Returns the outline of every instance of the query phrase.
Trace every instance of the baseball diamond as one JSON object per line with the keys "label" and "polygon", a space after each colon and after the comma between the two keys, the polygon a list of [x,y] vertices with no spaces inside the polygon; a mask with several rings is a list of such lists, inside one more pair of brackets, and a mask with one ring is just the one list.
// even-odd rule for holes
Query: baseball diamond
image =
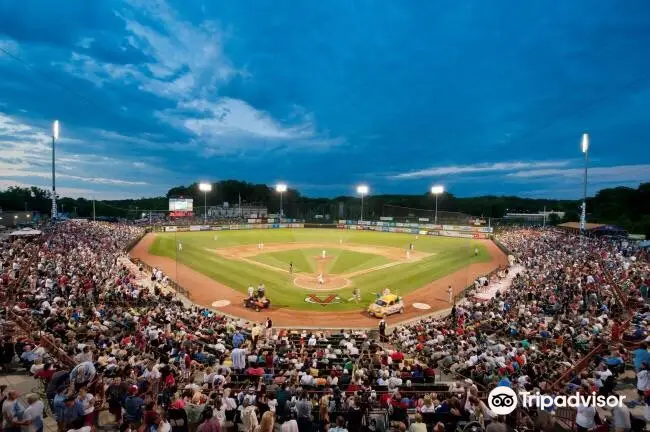
{"label": "baseball diamond", "polygon": [[[221,311],[250,319],[259,319],[258,313],[242,306],[248,287],[263,285],[271,306],[267,311],[278,324],[335,327],[342,325],[353,326],[375,326],[377,321],[365,313],[366,307],[387,289],[405,299],[405,313],[388,317],[393,322],[451,307],[447,290],[449,284],[457,294],[477,277],[491,271],[507,262],[505,255],[489,240],[453,238],[394,233],[329,229],[296,228],[289,229],[221,231],[216,238],[212,232],[159,233],[147,235],[131,252],[133,256],[161,269],[189,292],[194,302],[207,306],[222,304]],[[359,291],[356,298],[352,291]]]}

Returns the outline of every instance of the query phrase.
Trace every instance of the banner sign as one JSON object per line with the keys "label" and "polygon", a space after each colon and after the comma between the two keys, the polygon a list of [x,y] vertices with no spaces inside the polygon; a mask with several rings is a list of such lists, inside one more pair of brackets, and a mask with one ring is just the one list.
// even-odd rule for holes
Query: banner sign
{"label": "banner sign", "polygon": [[429,222],[429,218],[419,218],[418,221],[421,222]]}
{"label": "banner sign", "polygon": [[393,219],[393,217],[380,217],[380,220],[383,221],[392,221]]}
{"label": "banner sign", "polygon": [[175,232],[177,231],[177,227],[175,226],[166,226],[165,229],[166,232]]}

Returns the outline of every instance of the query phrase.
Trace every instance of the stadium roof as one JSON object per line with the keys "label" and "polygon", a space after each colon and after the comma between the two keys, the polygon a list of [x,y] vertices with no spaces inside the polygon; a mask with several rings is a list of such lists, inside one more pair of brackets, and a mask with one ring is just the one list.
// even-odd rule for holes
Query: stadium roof
{"label": "stadium roof", "polygon": [[[580,229],[580,223],[578,222],[568,222],[557,225],[560,227],[572,229]],[[605,226],[605,224],[589,223],[585,223],[585,228],[587,231],[596,229]]]}

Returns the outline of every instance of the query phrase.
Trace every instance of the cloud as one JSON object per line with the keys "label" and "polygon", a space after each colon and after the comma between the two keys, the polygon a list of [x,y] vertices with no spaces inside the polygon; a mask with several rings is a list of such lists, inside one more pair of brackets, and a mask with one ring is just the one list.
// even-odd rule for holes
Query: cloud
{"label": "cloud", "polygon": [[[279,123],[266,113],[256,110],[244,101],[230,98],[223,98],[214,103],[206,100],[196,100],[179,103],[177,110],[169,110],[165,112],[159,113],[160,118],[186,128],[200,138],[212,138],[226,136],[238,136],[277,139],[306,139],[315,136],[314,126],[309,119],[299,125],[285,127]],[[200,113],[202,117],[191,117],[183,118],[181,113],[189,110]]]}
{"label": "cloud", "polygon": [[[0,112],[0,179],[51,179],[51,138],[46,131],[14,119]],[[125,164],[120,159],[90,154],[69,153],[64,146],[60,143],[57,150],[57,179],[69,180],[73,182],[125,187],[144,186],[147,182],[122,178],[121,169]],[[102,176],[97,176],[96,172],[101,172]]]}
{"label": "cloud", "polygon": [[530,162],[502,162],[478,164],[466,165],[456,165],[433,167],[426,169],[397,174],[389,176],[389,178],[396,179],[415,179],[438,176],[446,176],[451,175],[513,171],[524,169],[533,169],[557,167],[561,167],[569,165],[570,161],[534,161]]}
{"label": "cloud", "polygon": [[[236,68],[224,53],[224,46],[227,36],[215,21],[206,20],[196,25],[182,20],[174,10],[161,0],[151,2],[132,0],[127,2],[129,8],[114,12],[124,23],[129,46],[143,54],[149,60],[140,64],[117,64],[99,61],[88,53],[72,52],[69,62],[61,64],[66,72],[101,87],[117,85],[135,86],[140,90],[172,102],[176,105],[172,108],[153,110],[155,118],[190,136],[186,151],[203,147],[206,155],[225,154],[249,150],[277,149],[281,146],[284,150],[307,149],[321,150],[342,144],[346,140],[331,137],[326,133],[318,132],[314,116],[301,107],[293,105],[293,113],[286,121],[274,118],[272,114],[256,108],[251,103],[237,98],[217,96],[220,88],[237,76],[248,76],[248,72]],[[276,140],[294,143],[285,146],[279,143],[270,143],[261,140]]]}
{"label": "cloud", "polygon": [[[637,182],[650,181],[650,164],[641,164],[637,165],[623,165],[604,167],[590,167],[588,170],[588,181],[591,183],[606,182],[616,182],[620,183],[629,182]],[[507,174],[506,177],[520,179],[546,179],[550,178],[557,179],[582,179],[584,175],[584,168],[571,168],[569,169],[532,169],[524,171],[519,171]]]}

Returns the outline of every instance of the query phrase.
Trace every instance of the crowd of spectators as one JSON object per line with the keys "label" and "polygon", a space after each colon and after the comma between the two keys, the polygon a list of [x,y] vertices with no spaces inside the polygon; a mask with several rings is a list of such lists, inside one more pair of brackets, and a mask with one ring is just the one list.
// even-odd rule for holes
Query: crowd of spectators
{"label": "crowd of spectators", "polygon": [[[513,279],[513,287],[486,302],[466,302],[454,306],[448,318],[426,319],[396,328],[385,344],[366,331],[311,332],[274,329],[270,317],[258,324],[230,318],[196,306],[186,307],[166,286],[163,272],[147,273],[127,259],[124,249],[143,234],[142,228],[117,224],[66,222],[57,225],[35,240],[18,239],[0,245],[0,290],[8,307],[5,311],[0,365],[6,372],[20,363],[44,385],[42,395],[31,394],[21,403],[14,391],[2,389],[3,429],[41,428],[43,408],[51,410],[61,430],[89,430],[97,424],[99,412],[106,408],[121,430],[213,432],[238,424],[246,431],[385,430],[425,431],[428,424],[438,431],[453,429],[460,421],[477,420],[499,426],[500,422],[485,405],[485,392],[498,384],[550,393],[559,378],[565,390],[573,387],[612,391],[610,375],[614,375],[631,355],[622,342],[646,340],[649,311],[644,305],[650,274],[647,260],[638,258],[631,246],[617,240],[582,239],[553,230],[511,230],[500,233],[497,239],[515,255],[524,270]],[[595,347],[605,346],[591,368],[565,377],[560,376]],[[638,371],[647,368],[641,352]],[[442,375],[450,377],[449,383],[435,383]],[[631,302],[639,311],[628,317]]]}

